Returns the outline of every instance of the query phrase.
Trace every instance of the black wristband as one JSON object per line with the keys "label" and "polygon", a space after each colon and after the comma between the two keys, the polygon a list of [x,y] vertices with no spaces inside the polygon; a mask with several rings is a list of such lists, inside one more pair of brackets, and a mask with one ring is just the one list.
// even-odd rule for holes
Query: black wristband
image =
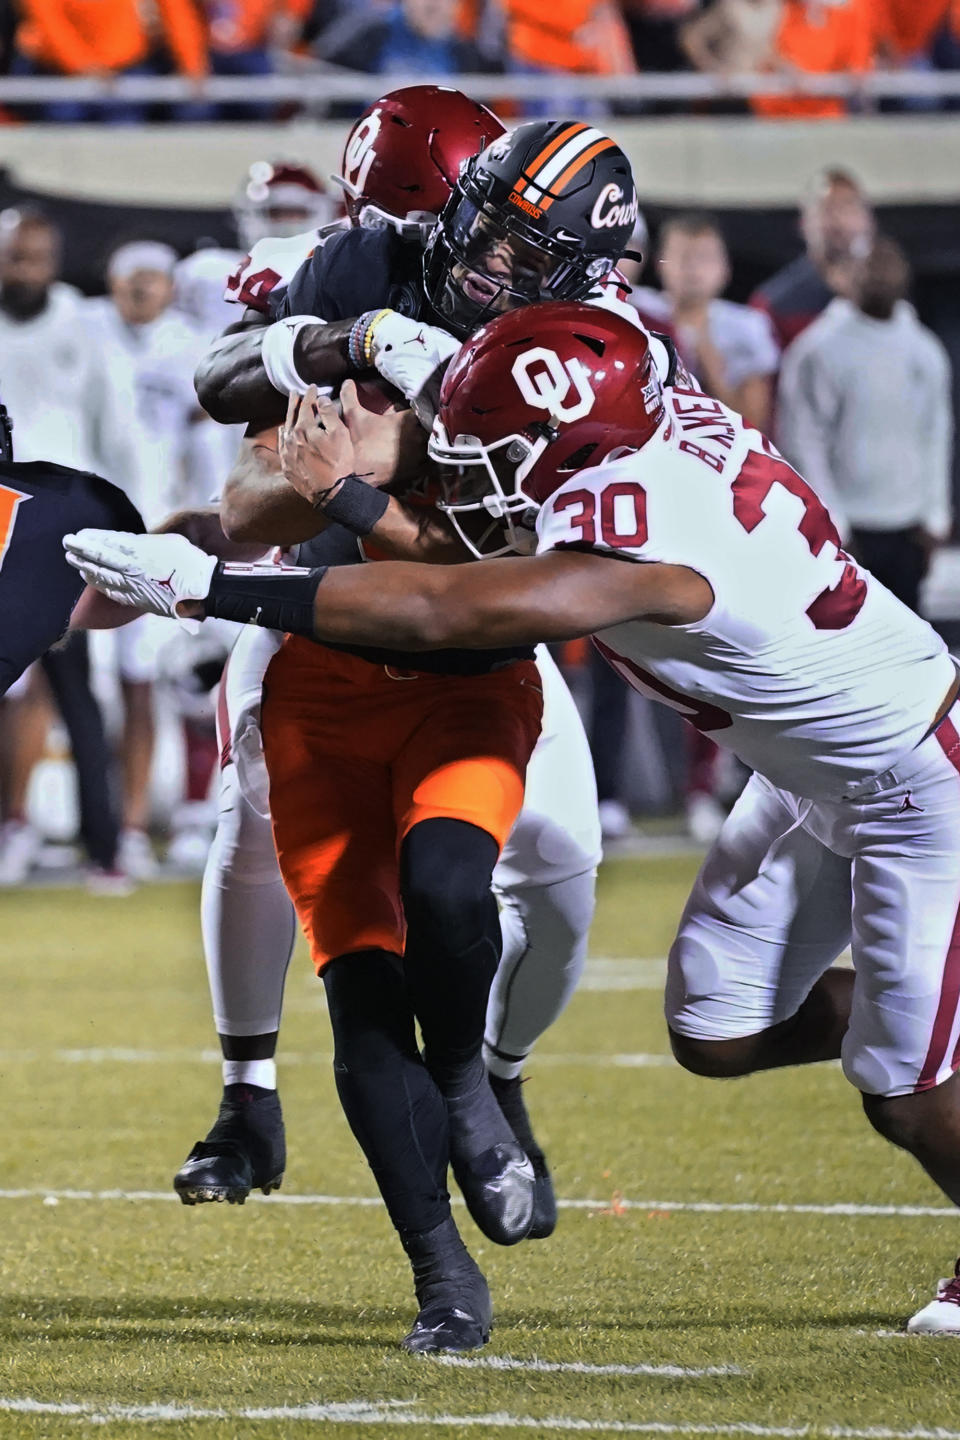
{"label": "black wristband", "polygon": [[242,623],[252,623],[265,628],[314,638],[314,601],[317,590],[328,568],[324,566],[312,569],[236,564],[220,562],[215,569],[204,605],[205,615]]}
{"label": "black wristband", "polygon": [[367,536],[383,516],[389,503],[389,496],[369,485],[359,476],[352,474],[341,479],[335,493],[329,500],[316,503],[314,508],[319,509],[329,520],[342,525],[360,538]]}

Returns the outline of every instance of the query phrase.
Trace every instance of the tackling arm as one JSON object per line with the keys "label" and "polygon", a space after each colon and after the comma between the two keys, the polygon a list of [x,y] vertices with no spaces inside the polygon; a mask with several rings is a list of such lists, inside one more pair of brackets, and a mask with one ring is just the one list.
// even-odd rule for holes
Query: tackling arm
{"label": "tackling arm", "polygon": [[578,638],[635,618],[666,624],[692,623],[705,617],[713,602],[712,588],[698,573],[681,566],[623,562],[602,553],[565,550],[528,558],[509,558],[451,567],[399,563],[381,566],[336,569],[323,574],[313,606],[314,634],[318,640],[412,650],[507,647]]}
{"label": "tackling arm", "polygon": [[308,636],[317,640],[410,650],[509,647],[584,636],[633,619],[668,625],[695,623],[705,617],[714,601],[711,587],[700,574],[683,566],[622,561],[597,551],[556,550],[530,558],[514,558],[445,567],[412,563],[292,570],[279,567],[223,566],[181,536],[128,534],[92,529],[63,537],[68,561],[111,599],[193,622],[211,615]]}

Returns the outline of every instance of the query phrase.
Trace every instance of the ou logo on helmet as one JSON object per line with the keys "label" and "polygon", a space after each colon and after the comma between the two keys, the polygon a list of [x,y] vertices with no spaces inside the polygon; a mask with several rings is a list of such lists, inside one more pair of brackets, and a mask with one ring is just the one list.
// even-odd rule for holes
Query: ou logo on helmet
{"label": "ou logo on helmet", "polygon": [[[514,362],[511,372],[524,400],[532,407],[545,410],[552,416],[568,422],[583,418],[593,407],[596,398],[585,366],[575,356],[564,363],[555,351],[542,347],[536,347],[520,354]],[[570,404],[566,402],[572,388],[575,393]]]}
{"label": "ou logo on helmet", "polygon": [[357,193],[362,192],[375,156],[375,144],[381,129],[381,112],[376,108],[360,122],[348,142],[343,159],[343,179],[349,183]]}

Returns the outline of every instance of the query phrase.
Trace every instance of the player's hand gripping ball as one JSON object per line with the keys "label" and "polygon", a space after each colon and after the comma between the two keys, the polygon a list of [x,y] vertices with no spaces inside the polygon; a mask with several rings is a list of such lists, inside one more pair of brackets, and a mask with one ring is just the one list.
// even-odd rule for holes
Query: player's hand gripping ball
{"label": "player's hand gripping ball", "polygon": [[316,386],[311,385],[302,397],[291,391],[285,423],[280,427],[278,448],[283,474],[294,489],[315,508],[320,508],[342,478],[356,472],[353,440],[332,399],[320,395]]}

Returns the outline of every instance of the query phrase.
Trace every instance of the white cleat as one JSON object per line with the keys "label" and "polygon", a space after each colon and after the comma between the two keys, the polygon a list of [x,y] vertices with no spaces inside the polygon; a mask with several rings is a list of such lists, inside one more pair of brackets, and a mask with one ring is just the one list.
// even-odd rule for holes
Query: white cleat
{"label": "white cleat", "polygon": [[0,886],[18,886],[24,883],[35,866],[42,848],[41,837],[31,824],[24,821],[9,821],[0,828]]}
{"label": "white cleat", "polygon": [[960,1260],[958,1260],[954,1276],[941,1280],[938,1284],[936,1297],[907,1321],[906,1331],[913,1334],[960,1335]]}
{"label": "white cleat", "polygon": [[159,868],[155,853],[149,837],[145,831],[135,828],[126,828],[121,833],[118,846],[117,863],[118,869],[134,881],[145,881],[155,878]]}

